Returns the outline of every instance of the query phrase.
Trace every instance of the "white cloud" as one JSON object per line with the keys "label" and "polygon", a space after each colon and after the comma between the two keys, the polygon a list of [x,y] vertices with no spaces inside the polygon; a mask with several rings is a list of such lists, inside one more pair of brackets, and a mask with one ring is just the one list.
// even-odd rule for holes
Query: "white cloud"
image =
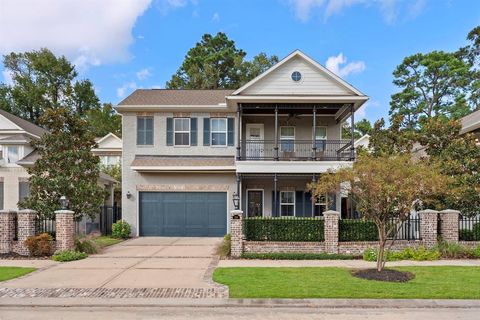
{"label": "white cloud", "polygon": [[4,54],[14,51],[22,51],[38,49],[45,47],[56,53],[65,55],[81,68],[91,65],[96,65],[127,60],[130,56],[128,49],[133,42],[132,30],[138,17],[142,15],[149,6],[152,0],[80,0],[2,0],[0,18],[0,53]]}
{"label": "white cloud", "polygon": [[394,23],[400,13],[406,10],[406,15],[413,18],[419,15],[425,6],[427,0],[413,0],[409,1],[393,0],[288,0],[288,2],[293,9],[297,18],[304,22],[308,21],[313,14],[317,13],[323,14],[324,18],[326,19],[333,15],[342,13],[346,9],[353,6],[358,5],[369,7],[375,7],[379,9],[384,19],[388,23]]}
{"label": "white cloud", "polygon": [[137,89],[137,84],[134,82],[128,82],[130,83],[126,83],[120,87],[116,89],[117,97],[119,98],[123,98],[126,96],[127,92],[129,93],[134,90]]}
{"label": "white cloud", "polygon": [[366,67],[365,63],[362,61],[356,61],[347,63],[347,58],[342,54],[344,53],[340,53],[336,56],[332,56],[327,59],[326,64],[327,69],[328,69],[336,74],[341,77],[346,77],[351,74],[356,74],[364,71]]}
{"label": "white cloud", "polygon": [[184,7],[185,7],[190,3],[194,5],[196,5],[199,3],[195,0],[156,0],[156,5],[161,14],[165,15],[169,13],[170,11]]}
{"label": "white cloud", "polygon": [[218,22],[220,20],[220,16],[218,12],[215,12],[212,17],[211,21],[214,22]]}
{"label": "white cloud", "polygon": [[142,81],[150,77],[152,74],[150,70],[150,68],[145,68],[143,69],[142,69],[137,72],[136,73],[136,77],[141,81]]}
{"label": "white cloud", "polygon": [[380,107],[380,103],[379,102],[374,100],[370,100],[363,104],[355,113],[355,120],[356,122],[366,118],[366,109],[370,107]]}

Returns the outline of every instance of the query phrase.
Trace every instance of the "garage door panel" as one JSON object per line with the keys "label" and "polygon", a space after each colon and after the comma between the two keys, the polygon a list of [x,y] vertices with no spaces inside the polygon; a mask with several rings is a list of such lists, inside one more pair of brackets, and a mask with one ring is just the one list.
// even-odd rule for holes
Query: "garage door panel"
{"label": "garage door panel", "polygon": [[[140,198],[140,219],[141,223],[140,230],[140,235],[173,236],[222,236],[226,233],[227,215],[226,192],[146,192]],[[152,203],[157,203],[154,207]]]}

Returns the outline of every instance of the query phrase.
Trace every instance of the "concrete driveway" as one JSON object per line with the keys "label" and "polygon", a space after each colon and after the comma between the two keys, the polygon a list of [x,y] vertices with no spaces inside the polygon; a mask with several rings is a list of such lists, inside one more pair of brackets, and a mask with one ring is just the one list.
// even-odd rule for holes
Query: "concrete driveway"
{"label": "concrete driveway", "polygon": [[215,286],[211,279],[211,273],[217,262],[214,252],[216,247],[220,242],[221,238],[197,238],[149,237],[147,238],[136,238],[108,248],[100,254],[92,255],[86,259],[54,265],[21,278],[1,283],[0,287],[9,288],[211,288]]}

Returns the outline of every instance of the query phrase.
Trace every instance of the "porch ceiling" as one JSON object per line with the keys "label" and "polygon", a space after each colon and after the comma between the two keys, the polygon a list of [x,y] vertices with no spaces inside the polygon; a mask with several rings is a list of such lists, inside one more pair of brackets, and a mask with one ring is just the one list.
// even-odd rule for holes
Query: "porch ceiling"
{"label": "porch ceiling", "polygon": [[317,114],[323,114],[334,115],[347,104],[342,103],[313,104],[313,103],[246,103],[242,103],[241,106],[242,112],[245,114],[273,114],[278,107],[278,114],[289,114],[293,113],[298,114],[309,114],[313,113],[313,109],[316,109]]}

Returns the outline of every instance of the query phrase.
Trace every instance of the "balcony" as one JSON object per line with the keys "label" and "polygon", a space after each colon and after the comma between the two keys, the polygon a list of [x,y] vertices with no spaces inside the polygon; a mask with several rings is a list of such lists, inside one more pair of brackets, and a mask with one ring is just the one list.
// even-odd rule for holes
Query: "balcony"
{"label": "balcony", "polygon": [[275,140],[242,140],[237,155],[238,161],[289,161],[354,161],[354,149],[353,151],[351,140],[278,140],[278,147]]}

